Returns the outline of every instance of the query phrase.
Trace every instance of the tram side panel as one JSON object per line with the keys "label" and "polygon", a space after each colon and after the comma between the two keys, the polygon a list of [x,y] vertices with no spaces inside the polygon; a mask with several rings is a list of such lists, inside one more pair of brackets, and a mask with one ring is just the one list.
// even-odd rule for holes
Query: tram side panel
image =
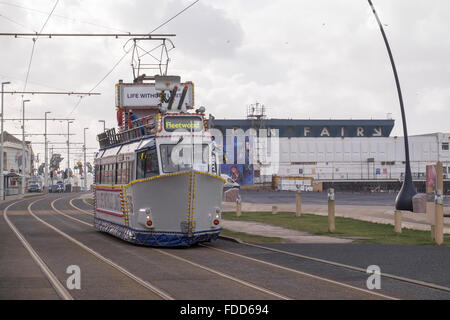
{"label": "tram side panel", "polygon": [[123,209],[123,192],[121,188],[112,186],[95,186],[95,206],[94,210],[97,218],[119,225],[126,225],[126,216]]}

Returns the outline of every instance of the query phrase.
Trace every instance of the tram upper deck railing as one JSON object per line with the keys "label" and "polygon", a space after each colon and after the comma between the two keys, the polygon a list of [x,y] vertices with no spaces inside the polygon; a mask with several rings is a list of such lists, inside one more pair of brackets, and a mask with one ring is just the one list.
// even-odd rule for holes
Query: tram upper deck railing
{"label": "tram upper deck railing", "polygon": [[97,140],[99,141],[100,149],[101,149],[113,146],[143,137],[151,135],[155,133],[156,125],[156,120],[152,117],[144,117],[131,121],[131,129],[126,130],[122,132],[116,133],[115,128],[109,129],[97,135]]}

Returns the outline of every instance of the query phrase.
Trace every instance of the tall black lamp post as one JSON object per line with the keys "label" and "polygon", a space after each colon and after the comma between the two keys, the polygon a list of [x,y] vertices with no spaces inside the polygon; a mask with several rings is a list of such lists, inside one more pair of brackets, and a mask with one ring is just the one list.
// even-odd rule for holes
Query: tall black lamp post
{"label": "tall black lamp post", "polygon": [[399,100],[401,111],[403,128],[405,149],[405,172],[403,184],[399,192],[395,201],[395,208],[398,210],[413,211],[413,207],[412,200],[413,196],[417,193],[413,183],[410,165],[409,148],[407,130],[406,119],[400,84],[392,53],[385,33],[381,22],[379,18],[373,5],[371,0],[368,0],[370,6],[376,19],[383,37],[388,53],[392,67],[395,79]]}

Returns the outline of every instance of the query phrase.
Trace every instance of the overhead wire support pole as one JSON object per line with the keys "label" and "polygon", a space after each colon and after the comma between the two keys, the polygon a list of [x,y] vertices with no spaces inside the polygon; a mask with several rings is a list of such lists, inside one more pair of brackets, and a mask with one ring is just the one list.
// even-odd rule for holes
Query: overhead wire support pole
{"label": "overhead wire support pole", "polygon": [[374,7],[371,0],[367,0],[370,6],[380,29],[389,57],[393,71],[400,105],[402,120],[404,137],[405,153],[405,177],[401,188],[395,200],[395,206],[397,210],[413,211],[413,206],[412,199],[417,193],[413,183],[410,165],[409,147],[405,112],[400,83],[394,60],[390,46],[382,24]]}
{"label": "overhead wire support pole", "polygon": [[30,102],[30,100],[23,100],[22,103],[22,113],[23,117],[22,128],[22,174],[21,185],[22,183],[21,194],[24,195],[25,193],[25,185],[26,165],[26,159],[27,161],[25,154],[25,110],[25,104],[26,102]]}
{"label": "overhead wire support pole", "polygon": [[48,191],[48,156],[47,131],[47,114],[51,113],[51,111],[46,111],[45,114],[45,130],[44,139],[45,151],[45,155],[44,182],[44,187],[47,188],[47,193]]}
{"label": "overhead wire support pole", "polygon": [[81,96],[85,95],[88,96],[92,96],[101,95],[101,93],[85,92],[71,92],[51,91],[3,91],[0,93],[11,94],[19,94],[23,95],[27,94],[34,95],[72,95]]}
{"label": "overhead wire support pole", "polygon": [[[67,145],[67,142],[50,142],[49,140],[49,143],[54,144],[62,144]],[[33,144],[43,144],[46,142],[33,142]],[[75,143],[71,142],[71,144],[77,144],[81,145],[84,143]]]}
{"label": "overhead wire support pole", "polygon": [[[39,136],[44,135],[46,134],[44,133],[26,133],[25,136]],[[47,135],[60,136],[67,136],[67,134],[65,134],[47,133],[46,135],[49,136]],[[23,133],[17,134],[19,133],[9,133],[12,135],[19,135]],[[75,134],[69,134],[72,135],[77,135]]]}
{"label": "overhead wire support pole", "polygon": [[75,122],[73,121],[67,121],[67,181],[69,184],[70,180],[70,134],[70,124]]}
{"label": "overhead wire support pole", "polygon": [[1,200],[5,200],[4,176],[4,155],[3,151],[4,139],[3,133],[4,117],[4,95],[3,93],[4,89],[4,85],[7,85],[11,83],[9,82],[2,82],[1,85],[2,90],[1,93],[1,123],[0,136],[1,134],[0,141],[0,184]]}
{"label": "overhead wire support pole", "polygon": [[109,37],[118,38],[125,37],[129,38],[136,37],[141,37],[149,39],[160,37],[175,37],[175,34],[159,34],[137,33],[0,33],[0,36],[12,36],[16,38],[20,36],[21,37],[46,37],[50,38],[57,37]]}
{"label": "overhead wire support pole", "polygon": [[[53,119],[47,118],[30,118],[26,119],[23,120],[27,121],[72,121],[76,119],[60,118],[51,118]],[[21,121],[24,119],[20,118],[12,118],[8,119],[4,119],[4,121]]]}
{"label": "overhead wire support pole", "polygon": [[84,128],[84,142],[83,146],[84,152],[84,168],[83,172],[84,176],[84,191],[87,191],[87,179],[86,162],[86,130],[88,130],[88,128]]}

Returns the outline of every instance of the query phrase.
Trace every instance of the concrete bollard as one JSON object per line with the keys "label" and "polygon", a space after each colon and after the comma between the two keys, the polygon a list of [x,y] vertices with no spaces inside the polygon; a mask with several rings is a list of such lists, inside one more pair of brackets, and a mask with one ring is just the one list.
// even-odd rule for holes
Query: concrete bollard
{"label": "concrete bollard", "polygon": [[301,215],[301,194],[299,189],[296,194],[296,217],[300,217]]}
{"label": "concrete bollard", "polygon": [[402,233],[402,212],[399,210],[395,210],[394,217],[395,223],[395,227],[394,229],[396,233]]}
{"label": "concrete bollard", "polygon": [[[443,205],[442,198],[437,200],[435,207],[435,234],[434,239],[435,237],[435,242],[438,246],[442,244],[444,239],[443,236],[443,227],[444,223],[443,214]],[[439,196],[442,197],[442,196],[443,195]]]}
{"label": "concrete bollard", "polygon": [[277,214],[278,210],[277,206],[272,206],[272,214]]}
{"label": "concrete bollard", "polygon": [[334,190],[335,189],[332,188],[328,189],[328,231],[331,233],[335,232],[335,197]]}
{"label": "concrete bollard", "polygon": [[444,239],[443,234],[443,227],[444,223],[443,214],[443,167],[442,162],[438,161],[436,164],[436,182],[435,205],[435,242],[437,245],[441,245]]}
{"label": "concrete bollard", "polygon": [[241,200],[240,196],[238,196],[238,198],[236,200],[236,216],[239,217],[242,215]]}

